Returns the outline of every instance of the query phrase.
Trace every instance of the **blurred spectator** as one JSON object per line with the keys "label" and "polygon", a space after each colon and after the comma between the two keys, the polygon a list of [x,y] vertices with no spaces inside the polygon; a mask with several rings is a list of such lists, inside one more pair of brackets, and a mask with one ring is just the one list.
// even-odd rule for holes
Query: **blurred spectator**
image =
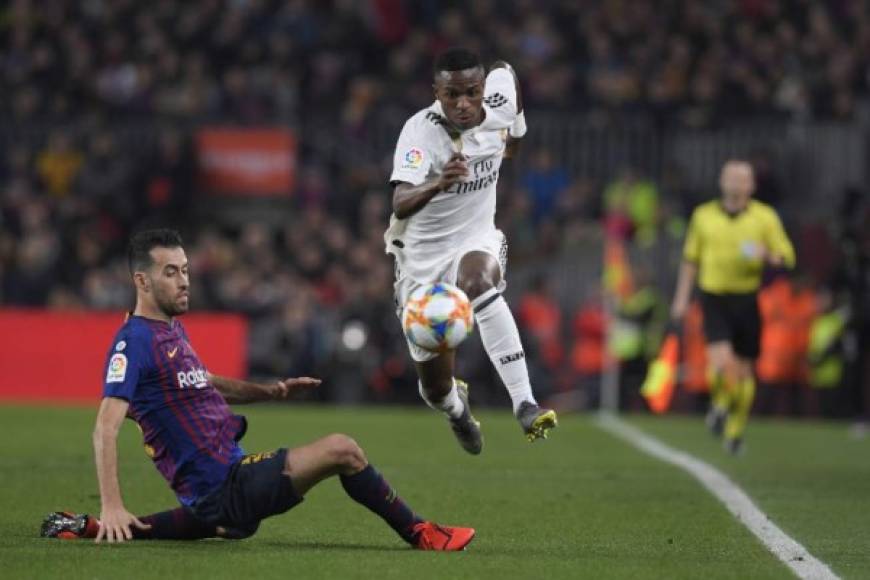
{"label": "blurred spectator", "polygon": [[611,331],[608,336],[608,351],[619,362],[620,368],[620,406],[628,409],[639,409],[644,408],[639,391],[647,372],[649,362],[656,357],[664,329],[667,316],[666,307],[661,295],[651,283],[652,272],[644,265],[636,268],[634,273],[635,285],[630,294],[617,303]]}
{"label": "blurred spectator", "polygon": [[659,217],[659,193],[657,187],[650,180],[641,178],[634,169],[628,168],[623,171],[620,177],[607,186],[604,192],[604,201],[607,213],[610,219],[616,219],[625,225],[615,226],[622,230],[626,227],[631,227],[631,235],[641,246],[648,246],[655,242]]}
{"label": "blurred spectator", "polygon": [[[10,303],[31,306],[43,305],[47,300],[53,287],[54,272],[60,253],[59,241],[56,235],[46,227],[36,225],[28,227],[28,231],[13,258],[13,263],[8,275],[4,277],[5,287],[3,291],[4,300]],[[31,214],[41,212],[42,208],[37,205],[26,210]]]}
{"label": "blurred spectator", "polygon": [[82,167],[76,182],[76,188],[80,197],[87,200],[96,209],[125,227],[132,223],[137,206],[133,191],[134,168],[127,154],[120,149],[112,133],[105,131],[100,131],[92,136],[89,146],[88,156]]}
{"label": "blurred spectator", "polygon": [[808,375],[807,360],[811,326],[816,315],[816,298],[806,279],[800,278],[793,280],[788,276],[781,276],[760,291],[758,300],[762,323],[761,354],[756,363],[756,372],[759,383],[758,410],[762,412],[796,415],[809,414],[810,410],[806,388]]}
{"label": "blurred spectator", "polygon": [[183,224],[189,218],[194,191],[194,166],[193,153],[189,144],[178,131],[168,130],[160,134],[157,150],[145,169],[144,198],[139,205],[138,209],[164,223]]}
{"label": "blurred spectator", "polygon": [[570,185],[569,175],[566,169],[556,165],[555,160],[551,152],[545,148],[539,148],[534,154],[531,163],[522,176],[520,181],[531,197],[533,219],[536,224],[544,219],[552,217],[560,196]]}
{"label": "blurred spectator", "polygon": [[843,295],[850,314],[844,338],[847,347],[844,352],[845,363],[844,380],[850,402],[849,406],[856,415],[856,419],[865,425],[870,425],[870,203],[866,191],[856,188],[850,188],[844,193],[839,210],[839,230],[837,234],[841,257],[834,279],[834,291]]}
{"label": "blurred spectator", "polygon": [[81,168],[84,158],[80,152],[74,149],[69,135],[61,131],[55,131],[49,137],[46,149],[38,154],[36,162],[37,173],[47,191],[57,197],[65,197],[70,193],[72,185]]}
{"label": "blurred spectator", "polygon": [[530,288],[522,297],[519,304],[519,321],[527,337],[533,341],[534,345],[526,345],[527,349],[533,350],[551,374],[557,374],[564,357],[564,348],[561,328],[562,312],[557,300],[553,296],[547,280],[544,276],[538,274],[533,281]]}
{"label": "blurred spectator", "polygon": [[607,354],[606,337],[606,319],[600,296],[594,295],[589,297],[581,303],[572,320],[572,331],[571,368],[578,380],[578,392],[583,394],[584,399],[574,406],[581,408],[596,408],[600,405],[599,396],[600,385]]}

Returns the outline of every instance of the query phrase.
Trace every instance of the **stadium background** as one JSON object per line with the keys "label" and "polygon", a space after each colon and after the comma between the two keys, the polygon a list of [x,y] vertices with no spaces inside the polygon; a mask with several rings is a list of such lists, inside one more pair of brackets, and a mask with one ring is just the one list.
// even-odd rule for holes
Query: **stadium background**
{"label": "stadium background", "polygon": [[[852,416],[868,415],[868,276],[867,126],[870,121],[870,19],[866,3],[755,0],[711,2],[495,2],[311,1],[30,2],[17,0],[0,8],[0,301],[7,314],[20,307],[60,311],[125,310],[133,301],[123,252],[127,235],[138,226],[172,225],[183,231],[192,265],[194,310],[237,313],[247,319],[246,371],[250,376],[315,375],[326,379],[317,397],[334,402],[412,402],[417,398],[413,374],[393,311],[391,265],[382,249],[391,193],[385,183],[398,130],[409,114],[431,102],[430,64],[437,51],[457,43],[479,50],[485,60],[506,59],[520,74],[530,130],[519,158],[506,164],[500,179],[498,223],[511,243],[508,298],[522,328],[536,390],[562,408],[593,408],[607,357],[619,359],[624,406],[641,408],[636,389],[663,328],[686,218],[694,204],[715,195],[718,166],[731,155],[749,158],[758,172],[759,198],[777,207],[797,248],[799,268],[787,283],[770,284],[780,332],[798,339],[771,343],[785,354],[774,365],[757,407],[766,412]],[[504,404],[506,397],[476,338],[462,347],[461,373],[475,385],[475,403]],[[810,353],[809,336],[814,321],[831,312],[849,321],[825,353]],[[825,390],[809,386],[821,355],[839,357],[845,368]],[[678,408],[695,409],[705,387],[692,377],[688,360]],[[628,270],[635,285],[617,301],[604,280]],[[605,238],[625,244],[627,260],[605,261]],[[602,303],[613,304],[614,318],[604,319]],[[99,369],[93,369],[94,397],[98,396]],[[110,337],[92,337],[104,350]]]}

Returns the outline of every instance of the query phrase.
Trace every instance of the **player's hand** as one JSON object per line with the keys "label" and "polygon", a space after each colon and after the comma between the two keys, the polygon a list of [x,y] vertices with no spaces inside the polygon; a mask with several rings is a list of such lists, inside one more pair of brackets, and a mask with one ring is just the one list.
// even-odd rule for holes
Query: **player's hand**
{"label": "player's hand", "polygon": [[133,539],[131,525],[143,530],[149,530],[151,526],[143,523],[137,518],[122,507],[113,509],[102,509],[100,516],[100,527],[94,542],[99,543],[104,539],[109,543],[120,542]]}
{"label": "player's hand", "polygon": [[772,253],[769,249],[763,247],[762,253],[762,257],[765,262],[771,266],[776,267],[781,267],[783,264],[783,257],[777,254]]}
{"label": "player's hand", "polygon": [[443,191],[448,189],[453,185],[461,181],[470,174],[465,156],[457,152],[452,155],[450,159],[444,167],[438,183],[439,189]]}
{"label": "player's hand", "polygon": [[671,307],[670,316],[672,322],[679,323],[683,320],[688,309],[688,304],[684,302],[674,302]]}
{"label": "player's hand", "polygon": [[506,139],[504,158],[508,159],[515,158],[519,151],[521,139],[508,135]]}
{"label": "player's hand", "polygon": [[308,377],[301,377],[299,378],[289,378],[279,381],[274,385],[273,394],[274,398],[279,399],[284,399],[292,392],[316,387],[320,385],[322,380]]}

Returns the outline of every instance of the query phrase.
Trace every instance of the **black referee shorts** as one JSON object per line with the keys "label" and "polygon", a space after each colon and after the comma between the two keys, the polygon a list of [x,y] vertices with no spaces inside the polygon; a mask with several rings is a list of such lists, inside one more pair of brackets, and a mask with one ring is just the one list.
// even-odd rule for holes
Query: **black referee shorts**
{"label": "black referee shorts", "polygon": [[708,343],[723,341],[730,342],[735,353],[743,359],[757,359],[760,353],[761,320],[756,293],[738,294],[713,294],[701,291],[700,298],[703,315],[703,323],[705,338]]}
{"label": "black referee shorts", "polygon": [[196,503],[191,510],[195,517],[209,524],[226,528],[228,539],[241,539],[253,535],[259,527],[260,521],[270,516],[284,513],[301,502],[303,498],[297,494],[289,477],[283,474],[287,449],[282,448],[274,452],[247,455],[232,467],[222,486]]}

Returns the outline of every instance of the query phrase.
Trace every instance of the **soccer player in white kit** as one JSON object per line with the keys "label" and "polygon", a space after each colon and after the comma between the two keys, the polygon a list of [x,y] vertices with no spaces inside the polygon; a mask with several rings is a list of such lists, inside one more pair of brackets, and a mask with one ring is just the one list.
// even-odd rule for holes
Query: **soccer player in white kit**
{"label": "soccer player in white kit", "polygon": [[[436,59],[434,69],[435,103],[413,115],[404,125],[394,154],[394,166],[390,181],[393,188],[393,215],[385,237],[386,251],[394,256],[396,269],[395,293],[399,315],[410,294],[420,285],[440,281],[458,285],[470,298],[482,342],[511,398],[514,412],[530,442],[543,437],[557,424],[556,412],[539,407],[533,395],[524,353],[515,321],[503,296],[507,246],[503,233],[495,227],[496,187],[502,158],[526,132],[519,83],[510,65],[498,60],[487,75],[477,54],[461,48],[448,49]],[[429,406],[446,414],[461,446],[471,454],[481,453],[483,442],[479,424],[470,413],[467,384],[454,378],[454,352],[436,354],[407,342],[420,379],[420,394]]]}

